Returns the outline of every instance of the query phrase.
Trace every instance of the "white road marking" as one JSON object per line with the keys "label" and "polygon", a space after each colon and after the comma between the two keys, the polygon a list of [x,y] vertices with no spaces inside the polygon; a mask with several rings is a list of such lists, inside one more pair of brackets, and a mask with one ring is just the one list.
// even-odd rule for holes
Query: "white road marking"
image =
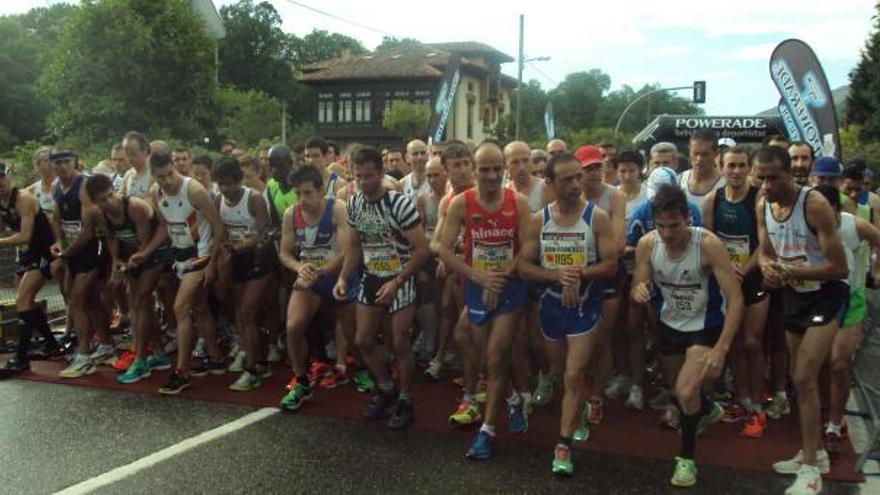
{"label": "white road marking", "polygon": [[133,475],[143,470],[202,445],[242,429],[280,412],[279,408],[263,408],[235,420],[187,439],[139,459],[129,464],[118,467],[102,474],[56,492],[56,495],[78,495],[90,493],[100,488],[110,485]]}

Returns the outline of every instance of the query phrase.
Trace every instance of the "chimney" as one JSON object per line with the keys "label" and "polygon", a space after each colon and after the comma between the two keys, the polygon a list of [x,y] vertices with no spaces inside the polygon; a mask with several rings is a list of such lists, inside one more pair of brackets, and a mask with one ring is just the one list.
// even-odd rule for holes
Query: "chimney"
{"label": "chimney", "polygon": [[343,47],[341,51],[341,59],[344,60],[349,60],[351,57],[351,49],[348,47]]}

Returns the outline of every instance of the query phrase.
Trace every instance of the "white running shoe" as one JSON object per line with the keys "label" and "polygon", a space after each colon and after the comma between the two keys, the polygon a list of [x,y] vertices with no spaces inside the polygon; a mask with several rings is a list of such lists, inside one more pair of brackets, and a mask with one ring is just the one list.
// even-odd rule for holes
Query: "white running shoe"
{"label": "white running shoe", "polygon": [[278,346],[274,344],[275,343],[269,345],[267,356],[267,362],[279,362],[283,359]]}
{"label": "white running shoe", "polygon": [[[803,451],[799,450],[797,454],[792,458],[774,463],[772,467],[775,472],[781,474],[794,474],[799,473],[801,467],[804,466],[803,461]],[[830,459],[826,450],[822,449],[817,451],[816,458],[818,469],[821,474],[827,474],[830,470]]]}
{"label": "white running shoe", "polygon": [[228,371],[238,373],[244,371],[245,366],[246,354],[244,351],[239,351],[235,356],[233,361],[228,368]]}
{"label": "white running shoe", "polygon": [[248,371],[244,371],[234,383],[229,386],[230,389],[236,391],[247,391],[252,390],[260,386],[261,383],[259,377],[253,374]]}
{"label": "white running shoe", "polygon": [[116,360],[115,347],[110,344],[99,344],[94,352],[88,358],[92,363],[94,365],[109,364]]}
{"label": "white running shoe", "polygon": [[626,408],[634,410],[641,411],[644,409],[644,402],[642,390],[640,386],[636,385],[632,385],[625,403]]}
{"label": "white running shoe", "polygon": [[630,385],[630,379],[624,375],[616,375],[610,379],[605,389],[605,395],[610,399],[620,399],[625,396]]}
{"label": "white running shoe", "polygon": [[819,468],[803,463],[797,472],[797,476],[793,484],[786,488],[785,495],[818,495],[822,489],[822,481]]}
{"label": "white running shoe", "polygon": [[59,372],[59,377],[64,378],[77,378],[94,373],[97,370],[88,357],[77,354],[68,367]]}

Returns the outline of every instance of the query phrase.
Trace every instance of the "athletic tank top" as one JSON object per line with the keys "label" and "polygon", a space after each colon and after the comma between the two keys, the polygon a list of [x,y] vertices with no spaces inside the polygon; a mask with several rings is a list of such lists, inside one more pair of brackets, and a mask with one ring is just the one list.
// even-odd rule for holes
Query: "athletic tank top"
{"label": "athletic tank top", "polygon": [[721,175],[717,176],[715,183],[708,190],[705,194],[699,195],[692,192],[689,187],[688,182],[692,172],[692,170],[686,170],[681,175],[679,179],[679,186],[685,193],[688,201],[697,206],[700,211],[702,211],[702,207],[709,192],[725,186],[726,184],[726,179]]}
{"label": "athletic tank top", "polygon": [[[540,263],[543,268],[550,270],[559,270],[569,266],[586,266],[595,265],[599,259],[596,240],[592,228],[592,223],[595,207],[594,203],[587,202],[577,222],[569,226],[562,226],[555,222],[549,205],[543,208],[543,220],[540,238]],[[581,281],[581,302],[591,297],[602,297],[595,280]],[[562,285],[557,282],[545,288],[544,293],[560,300],[562,292]]]}
{"label": "athletic tank top", "polygon": [[470,189],[462,193],[465,201],[466,211],[464,234],[463,240],[464,260],[475,269],[483,271],[502,271],[510,266],[519,250],[516,195],[512,189],[502,188],[503,198],[501,208],[495,212],[489,212],[483,209],[477,201],[476,189]]}
{"label": "athletic tank top", "polygon": [[334,172],[330,172],[327,183],[325,193],[325,198],[331,200],[335,198],[335,185],[338,178],[337,174]]}
{"label": "athletic tank top", "polygon": [[[626,201],[625,212],[625,224],[628,225],[632,216],[636,209],[646,202],[647,202],[647,186],[641,183],[638,195],[633,198]],[[625,193],[621,187],[621,192],[625,194]]]}
{"label": "athletic tank top", "polygon": [[192,178],[184,177],[181,187],[175,195],[171,195],[160,189],[158,201],[158,206],[168,225],[168,232],[172,248],[182,250],[196,248],[198,257],[205,257],[210,256],[212,248],[212,234],[210,225],[204,215],[193,207],[188,197],[188,191]]}
{"label": "athletic tank top", "polygon": [[716,281],[701,265],[701,245],[703,234],[703,228],[690,226],[691,238],[683,253],[674,259],[668,255],[665,244],[654,231],[655,240],[651,256],[652,278],[661,293],[662,299],[659,318],[663,323],[675,330],[683,332],[694,332],[722,326],[723,320],[722,298]]}
{"label": "athletic tank top", "polygon": [[[104,214],[107,225],[109,235],[118,241],[118,246],[119,256],[122,261],[126,261],[140,246],[140,240],[137,234],[136,227],[130,216],[129,209],[129,197],[122,197],[123,209],[123,219],[121,224],[115,224],[108,214]],[[155,230],[158,222],[154,214],[150,221],[151,232]]]}
{"label": "athletic tank top", "polygon": [[65,192],[61,180],[57,181],[54,193],[54,198],[60,214],[62,231],[64,236],[64,242],[68,244],[74,240],[79,236],[82,229],[82,225],[80,193],[82,183],[85,179],[84,174],[79,174],[72,182]]}
{"label": "athletic tank top", "polygon": [[424,220],[426,237],[431,240],[435,231],[438,218],[439,208],[439,204],[442,199],[442,196],[435,198],[433,192],[430,188],[426,191],[420,192],[419,195],[423,200],[424,210]]}
{"label": "athletic tank top", "polygon": [[600,186],[603,188],[598,198],[596,199],[595,204],[609,215],[609,218],[612,214],[612,195],[615,190],[616,189],[604,183]]}
{"label": "athletic tank top", "polygon": [[53,195],[53,191],[59,179],[55,178],[49,187],[48,190],[44,188],[44,184],[42,180],[39,180],[30,187],[30,191],[38,200],[40,208],[47,217],[49,217],[55,212],[55,203]]}
{"label": "athletic tank top", "polygon": [[299,249],[299,257],[302,262],[311,263],[321,269],[331,262],[339,253],[337,245],[335,224],[333,218],[334,199],[328,199],[324,210],[316,226],[308,225],[303,215],[301,204],[295,204],[293,222],[297,245]]}
{"label": "athletic tank top", "polygon": [[126,196],[132,197],[136,197],[144,199],[149,198],[150,188],[153,182],[151,172],[149,166],[145,166],[144,173],[139,176],[134,168],[131,168],[124,179],[126,190]]}
{"label": "athletic tank top", "polygon": [[[44,251],[48,249],[54,241],[54,235],[46,215],[41,208],[36,212],[31,238],[27,245],[17,247],[21,251],[26,251],[33,250]],[[19,188],[13,187],[10,194],[9,202],[7,206],[0,205],[0,218],[10,231],[21,232],[21,218],[16,207],[16,204],[19,197]]]}
{"label": "athletic tank top", "polygon": [[[827,261],[821,250],[817,236],[806,222],[806,201],[811,188],[800,186],[790,213],[786,219],[778,220],[774,217],[769,202],[765,202],[765,222],[768,236],[781,263],[793,266],[800,266],[821,265]],[[787,282],[792,289],[801,293],[814,292],[821,288],[822,282],[817,280],[804,280],[794,279]]]}
{"label": "athletic tank top", "polygon": [[[855,216],[873,224],[873,211],[869,203],[870,195],[869,191],[865,190],[860,193],[856,203],[856,211]],[[855,255],[855,261],[858,267],[864,267],[865,284],[868,282],[869,271],[867,268],[870,264],[871,249],[867,242],[862,241]]]}
{"label": "athletic tank top", "polygon": [[717,188],[713,205],[714,209],[714,230],[727,249],[730,259],[738,266],[744,266],[758,246],[757,225],[755,215],[755,204],[759,188],[749,186],[748,192],[742,201],[734,203],[726,200],[725,187]]}
{"label": "athletic tank top", "polygon": [[840,220],[839,230],[845,250],[845,254],[847,262],[848,272],[847,282],[852,292],[865,287],[868,264],[860,262],[858,258],[862,244],[856,228],[855,216],[846,212],[842,212]]}
{"label": "athletic tank top", "polygon": [[242,187],[243,192],[238,202],[234,205],[230,205],[226,197],[221,195],[219,200],[220,204],[219,211],[220,216],[225,228],[228,241],[234,246],[240,246],[245,243],[255,239],[258,233],[257,229],[256,220],[249,210],[249,201],[252,194],[258,194],[248,187]]}
{"label": "athletic tank top", "polygon": [[284,214],[288,208],[296,203],[296,195],[295,191],[292,187],[287,192],[283,192],[280,185],[276,179],[272,178],[267,182],[266,195],[270,205],[270,218],[274,226],[280,226]]}
{"label": "athletic tank top", "polygon": [[542,180],[537,180],[532,183],[529,191],[527,195],[528,206],[530,213],[535,213],[541,210],[544,206],[544,189],[547,183]]}
{"label": "athletic tank top", "polygon": [[401,179],[400,183],[402,188],[403,194],[410,197],[414,197],[427,191],[429,187],[427,182],[427,178],[423,177],[422,181],[417,188],[414,184],[414,175],[411,173]]}

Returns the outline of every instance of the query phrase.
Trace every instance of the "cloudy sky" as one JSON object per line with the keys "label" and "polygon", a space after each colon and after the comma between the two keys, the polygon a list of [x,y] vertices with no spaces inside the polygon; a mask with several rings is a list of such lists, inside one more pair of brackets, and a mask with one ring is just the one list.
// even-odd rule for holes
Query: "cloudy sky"
{"label": "cloudy sky", "polygon": [[[524,79],[537,79],[545,89],[555,87],[568,73],[598,68],[611,75],[613,89],[624,84],[638,87],[646,83],[658,83],[664,86],[685,86],[696,80],[707,80],[706,113],[716,115],[752,114],[774,106],[779,99],[768,73],[768,60],[775,45],[786,38],[797,37],[812,45],[824,67],[832,89],[848,83],[848,74],[857,62],[870,32],[874,8],[872,0],[794,1],[740,0],[724,3],[701,0],[634,1],[622,0],[573,2],[559,1],[509,0],[505,2],[482,2],[470,0],[445,0],[437,2],[374,0],[271,0],[283,19],[284,30],[302,36],[317,28],[356,37],[370,50],[381,42],[383,34],[420,39],[425,42],[459,41],[470,40],[484,42],[515,57],[518,49],[518,15],[525,14],[525,57],[551,56],[551,61],[526,63]],[[60,0],[2,0],[0,14],[19,13],[35,6],[45,6]],[[506,64],[505,72],[516,77],[516,63]],[[215,0],[218,8],[236,0]],[[320,9],[321,14],[304,6]]]}

